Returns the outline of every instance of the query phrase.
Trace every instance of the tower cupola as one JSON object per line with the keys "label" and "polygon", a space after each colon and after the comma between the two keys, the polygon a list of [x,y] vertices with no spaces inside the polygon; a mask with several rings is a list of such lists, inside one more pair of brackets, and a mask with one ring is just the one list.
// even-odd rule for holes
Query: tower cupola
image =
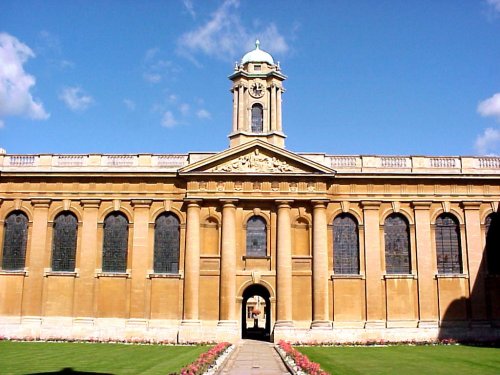
{"label": "tower cupola", "polygon": [[239,63],[235,64],[234,73],[228,77],[233,83],[231,90],[233,94],[233,122],[232,131],[229,136],[231,148],[255,139],[260,139],[284,148],[285,135],[282,130],[281,96],[284,91],[282,83],[287,77],[281,73],[279,63],[275,63],[273,57],[267,52],[260,49],[260,43],[257,39],[255,49],[245,54]]}

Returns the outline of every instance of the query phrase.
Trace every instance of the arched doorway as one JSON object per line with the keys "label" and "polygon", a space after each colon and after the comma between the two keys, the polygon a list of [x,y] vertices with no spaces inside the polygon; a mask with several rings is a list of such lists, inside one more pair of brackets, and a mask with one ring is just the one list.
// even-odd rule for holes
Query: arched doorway
{"label": "arched doorway", "polygon": [[270,341],[271,323],[271,312],[270,293],[265,287],[259,284],[253,284],[248,286],[243,293],[242,310],[242,317],[241,321],[242,327],[242,338],[252,339],[264,341]]}

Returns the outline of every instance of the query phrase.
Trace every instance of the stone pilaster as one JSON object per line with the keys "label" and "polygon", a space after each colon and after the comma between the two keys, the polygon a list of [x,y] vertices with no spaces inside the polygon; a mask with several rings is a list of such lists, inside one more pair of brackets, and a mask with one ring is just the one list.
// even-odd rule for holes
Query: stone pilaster
{"label": "stone pilaster", "polygon": [[276,127],[277,131],[281,132],[282,130],[282,96],[281,98],[282,89],[279,87],[278,86],[277,93],[277,97],[276,116]]}
{"label": "stone pilaster", "polygon": [[233,91],[233,116],[232,123],[233,121],[232,128],[232,132],[235,133],[237,132],[238,128],[238,88],[235,86],[232,91]]}
{"label": "stone pilaster", "polygon": [[380,246],[379,213],[380,202],[372,201],[363,201],[362,205],[364,217],[365,250],[366,276],[366,328],[381,328],[385,327],[384,290],[382,282],[382,275],[381,258],[383,255]]}
{"label": "stone pilaster", "polygon": [[221,258],[220,301],[220,320],[236,322],[236,209],[235,204],[236,200],[224,200],[222,212],[222,241]]}
{"label": "stone pilaster", "polygon": [[82,231],[80,249],[80,253],[77,258],[77,265],[79,269],[79,276],[75,281],[75,294],[79,297],[75,299],[75,318],[87,318],[94,317],[94,288],[96,267],[97,251],[98,253],[97,244],[98,211],[101,200],[88,200],[82,200],[81,204],[83,208],[83,216]]}
{"label": "stone pilaster", "polygon": [[292,314],[292,270],[291,247],[291,236],[290,201],[277,201],[278,206],[277,225],[277,316],[276,327],[293,327]]}
{"label": "stone pilaster", "polygon": [[487,316],[485,284],[485,267],[484,250],[482,246],[480,218],[479,212],[480,202],[463,202],[463,207],[465,214],[466,247],[469,272],[469,285],[471,313],[472,324],[481,326],[486,324]]}
{"label": "stone pilaster", "polygon": [[235,342],[239,337],[239,329],[237,317],[236,298],[236,205],[235,207],[236,200],[223,200],[222,217],[222,244],[221,253],[220,286],[220,304],[219,309],[220,313],[219,320],[216,332],[216,339],[219,341],[226,341]]}
{"label": "stone pilaster", "polygon": [[244,87],[241,83],[238,87],[238,130],[241,131],[248,131],[250,130],[244,127],[245,121],[244,122],[245,116],[244,93]]}
{"label": "stone pilaster", "polygon": [[50,204],[50,199],[32,199],[33,213],[33,221],[30,246],[27,256],[28,277],[25,277],[22,306],[22,316],[41,317],[42,313],[43,273],[45,265],[44,262],[47,257],[46,250],[46,245],[48,225],[48,212]]}
{"label": "stone pilaster", "polygon": [[313,317],[312,328],[318,328],[331,327],[331,322],[329,321],[328,266],[328,252],[326,206],[329,201],[313,201],[313,262],[312,266],[313,270]]}
{"label": "stone pilaster", "polygon": [[147,270],[151,268],[150,263],[150,258],[148,238],[149,226],[149,211],[152,200],[133,200],[132,205],[134,208],[134,217],[133,240],[132,257],[131,272],[132,276],[131,283],[130,319],[146,319],[146,279]]}
{"label": "stone pilaster", "polygon": [[186,245],[185,258],[185,268],[184,273],[185,277],[184,288],[184,320],[199,320],[198,302],[199,294],[200,256],[200,204],[201,200],[189,200],[187,204]]}
{"label": "stone pilaster", "polygon": [[277,88],[275,84],[272,84],[270,89],[271,91],[271,106],[270,127],[269,131],[273,131],[277,129],[277,123],[276,119],[277,111],[276,113],[277,107],[277,98],[276,91],[277,93]]}
{"label": "stone pilaster", "polygon": [[416,243],[417,270],[418,274],[418,300],[422,302],[419,305],[419,327],[438,327],[437,287],[434,278],[436,271],[436,264],[435,255],[432,249],[430,214],[429,209],[432,202],[414,202],[413,205],[415,217]]}
{"label": "stone pilaster", "polygon": [[179,342],[183,343],[200,341],[202,336],[201,323],[199,319],[199,293],[200,271],[200,199],[191,199],[187,201],[186,243],[184,269],[184,310],[183,319],[179,331]]}

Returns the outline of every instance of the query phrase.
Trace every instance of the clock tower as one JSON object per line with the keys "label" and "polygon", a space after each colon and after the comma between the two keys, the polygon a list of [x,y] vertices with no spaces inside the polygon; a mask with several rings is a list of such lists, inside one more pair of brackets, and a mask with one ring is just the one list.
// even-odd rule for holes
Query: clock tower
{"label": "clock tower", "polygon": [[281,95],[284,91],[282,83],[287,77],[280,72],[279,63],[275,63],[272,56],[268,53],[260,49],[260,44],[257,39],[255,49],[244,55],[240,63],[236,63],[233,74],[229,76],[233,83],[231,90],[233,94],[233,108],[232,131],[229,135],[230,147],[237,146],[255,139],[261,139],[284,149],[286,136],[282,131]]}

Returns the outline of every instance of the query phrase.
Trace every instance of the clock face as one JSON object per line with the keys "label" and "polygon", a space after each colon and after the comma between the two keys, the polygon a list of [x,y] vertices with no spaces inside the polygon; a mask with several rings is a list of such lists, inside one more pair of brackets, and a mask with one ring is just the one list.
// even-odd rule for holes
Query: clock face
{"label": "clock face", "polygon": [[255,82],[251,85],[250,90],[250,94],[254,97],[259,98],[263,96],[265,92],[265,88],[263,84],[259,82]]}

